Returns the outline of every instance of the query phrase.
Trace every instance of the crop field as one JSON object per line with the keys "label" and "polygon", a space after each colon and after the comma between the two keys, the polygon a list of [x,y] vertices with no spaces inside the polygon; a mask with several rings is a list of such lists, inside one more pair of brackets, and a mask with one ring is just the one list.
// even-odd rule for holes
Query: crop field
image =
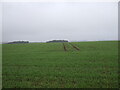
{"label": "crop field", "polygon": [[3,57],[2,64],[2,82],[3,88],[118,88],[118,42],[116,41],[97,41],[95,42],[81,42],[61,43],[39,43],[19,44],[3,44],[2,47],[3,51],[2,52],[2,59]]}

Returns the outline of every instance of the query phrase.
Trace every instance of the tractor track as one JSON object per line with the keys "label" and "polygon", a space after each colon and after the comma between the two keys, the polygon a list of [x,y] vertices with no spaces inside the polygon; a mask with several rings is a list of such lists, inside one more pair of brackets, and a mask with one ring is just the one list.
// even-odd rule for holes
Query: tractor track
{"label": "tractor track", "polygon": [[69,43],[65,44],[67,43],[63,43],[63,45],[64,51],[68,51],[67,46],[67,44],[70,44],[72,47],[78,51],[81,50],[79,48],[71,43]]}
{"label": "tractor track", "polygon": [[66,45],[63,43],[64,52],[65,51],[67,51]]}
{"label": "tractor track", "polygon": [[69,43],[71,46],[77,50],[81,50],[79,48],[74,45],[70,43]]}

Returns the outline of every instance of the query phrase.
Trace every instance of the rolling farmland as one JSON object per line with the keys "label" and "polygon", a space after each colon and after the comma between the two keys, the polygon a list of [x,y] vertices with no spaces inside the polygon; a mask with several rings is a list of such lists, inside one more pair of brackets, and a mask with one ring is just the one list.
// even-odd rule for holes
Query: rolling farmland
{"label": "rolling farmland", "polygon": [[2,49],[3,47],[3,71],[2,75],[3,83],[3,88],[117,88],[118,86],[118,42],[116,41],[98,41],[94,42],[86,42],[56,43],[39,43],[19,44],[3,44]]}

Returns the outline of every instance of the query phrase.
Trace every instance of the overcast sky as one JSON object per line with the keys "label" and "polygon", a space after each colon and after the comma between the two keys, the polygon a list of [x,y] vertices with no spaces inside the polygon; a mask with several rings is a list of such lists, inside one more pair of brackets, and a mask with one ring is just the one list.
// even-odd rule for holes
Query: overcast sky
{"label": "overcast sky", "polygon": [[88,2],[90,3],[85,2],[71,3],[73,2],[66,3],[68,2],[50,3],[40,3],[34,2],[30,3],[28,2],[18,3],[12,2],[10,3],[4,3],[3,6],[3,42],[21,40],[25,40],[37,42],[39,41],[42,42],[49,40],[58,39],[66,39],[70,41],[92,40],[117,40],[118,38],[118,9],[117,2]]}

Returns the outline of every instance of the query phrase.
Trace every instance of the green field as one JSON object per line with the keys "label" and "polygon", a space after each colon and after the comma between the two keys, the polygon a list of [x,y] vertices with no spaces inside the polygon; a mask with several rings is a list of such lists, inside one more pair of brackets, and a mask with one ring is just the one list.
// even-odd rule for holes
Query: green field
{"label": "green field", "polygon": [[95,42],[72,42],[75,46],[79,47],[80,50],[78,51],[70,45],[71,44],[66,43],[67,51],[64,51],[62,43],[40,43],[20,44],[3,44],[2,48],[3,50],[2,54],[3,58],[2,62],[3,62],[2,66],[3,64],[2,80],[3,88],[118,88],[118,42],[116,41],[97,41]]}

